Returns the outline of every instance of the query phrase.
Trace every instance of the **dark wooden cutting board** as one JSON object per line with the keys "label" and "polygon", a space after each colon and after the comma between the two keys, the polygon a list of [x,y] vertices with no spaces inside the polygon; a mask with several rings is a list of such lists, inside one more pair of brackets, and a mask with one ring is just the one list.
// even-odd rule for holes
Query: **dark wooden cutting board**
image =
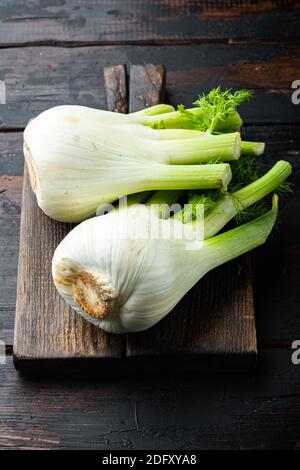
{"label": "dark wooden cutting board", "polygon": [[[256,337],[250,261],[249,255],[227,264],[210,273],[194,287],[167,317],[154,327],[142,333],[123,335],[108,334],[98,329],[73,312],[58,294],[52,281],[51,272],[51,261],[55,248],[73,226],[52,221],[39,209],[29,183],[28,173],[25,167],[20,235],[20,246],[14,348],[14,359],[17,370],[37,372],[60,371],[91,371],[104,374],[150,371],[161,372],[172,371],[177,372],[195,370],[238,369],[243,370],[256,362]],[[118,112],[132,112],[163,101],[165,92],[165,71],[163,65],[131,65],[128,81],[125,66],[121,65],[108,68],[104,70],[108,109]]]}

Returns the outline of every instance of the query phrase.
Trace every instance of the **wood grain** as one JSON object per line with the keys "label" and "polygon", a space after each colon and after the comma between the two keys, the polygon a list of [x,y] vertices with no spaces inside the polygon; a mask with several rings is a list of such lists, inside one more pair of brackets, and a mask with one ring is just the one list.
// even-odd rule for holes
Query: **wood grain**
{"label": "wood grain", "polygon": [[12,346],[15,310],[17,277],[17,268],[19,245],[19,231],[22,193],[23,171],[22,140],[22,133],[0,133],[0,281],[0,340],[4,341],[8,346]]}
{"label": "wood grain", "polygon": [[36,378],[15,373],[10,356],[5,367],[0,365],[0,449],[93,449],[97,450],[166,449],[292,449],[299,440],[300,419],[299,406],[300,397],[298,368],[291,363],[291,349],[271,349],[260,354],[257,371],[241,379],[229,375],[177,374],[175,378],[167,374],[157,380],[148,376],[118,379],[90,378],[86,376]]}
{"label": "wood grain", "polygon": [[0,46],[13,45],[44,44],[69,45],[90,44],[123,44],[127,42],[154,44],[163,44],[173,42],[193,43],[199,41],[226,41],[291,40],[299,40],[300,16],[298,2],[291,0],[231,0],[227,2],[223,0],[215,0],[211,2],[203,0],[126,0],[87,0],[83,2],[79,0],[51,0],[41,2],[12,0],[0,3]]}
{"label": "wood grain", "polygon": [[147,65],[132,65],[130,69],[130,76],[129,107],[130,112],[138,111],[144,108],[164,102],[165,97],[166,75],[165,69],[163,65],[145,64]]}
{"label": "wood grain", "polygon": [[244,44],[238,45],[205,44],[190,46],[140,47],[134,46],[110,47],[91,47],[69,48],[42,47],[10,48],[1,50],[0,79],[5,81],[7,93],[6,105],[0,105],[0,128],[23,129],[29,119],[48,108],[62,104],[76,104],[105,109],[107,104],[104,83],[103,68],[111,64],[142,64],[146,61],[153,64],[163,63],[168,71],[168,81],[166,91],[166,102],[175,105],[181,103],[188,106],[196,99],[199,93],[207,92],[220,84],[224,87],[243,88],[253,88],[255,92],[253,101],[242,106],[241,110],[245,123],[300,123],[299,109],[291,101],[292,90],[291,84],[299,75],[300,57],[297,45],[277,44]]}
{"label": "wood grain", "polygon": [[128,112],[127,85],[126,72],[126,67],[123,65],[116,65],[118,66],[104,67],[104,76],[105,86],[107,101],[107,109],[114,112],[124,113]]}
{"label": "wood grain", "polygon": [[122,348],[122,340],[120,336],[106,335],[74,313],[58,294],[52,281],[51,268],[52,256],[57,245],[71,229],[71,225],[57,222],[49,218],[38,208],[35,197],[31,189],[27,171],[25,166],[22,205],[22,210],[20,230],[20,243],[15,327],[14,344],[14,358],[16,367],[21,369],[24,361],[31,361],[43,358],[48,359],[65,359],[77,357],[103,357],[116,358],[121,356]]}

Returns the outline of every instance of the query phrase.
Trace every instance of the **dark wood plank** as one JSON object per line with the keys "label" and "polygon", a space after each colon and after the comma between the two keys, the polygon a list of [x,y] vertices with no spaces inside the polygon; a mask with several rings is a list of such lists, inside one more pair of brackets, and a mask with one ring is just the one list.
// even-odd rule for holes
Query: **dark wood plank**
{"label": "dark wood plank", "polygon": [[33,1],[21,2],[17,0],[7,2],[2,2],[0,8],[0,42],[2,46],[33,43],[54,44],[73,44],[96,43],[100,44],[133,42],[140,43],[164,43],[173,41],[238,40],[288,40],[299,39],[300,18],[298,2],[292,0],[254,1],[246,0],[242,1],[234,0],[227,2],[220,0],[209,2],[202,0],[190,0],[186,1],[172,0],[100,0],[70,0],[66,2],[61,0],[49,0],[38,4]]}
{"label": "dark wood plank", "polygon": [[258,339],[260,344],[291,344],[294,339],[300,338],[300,324],[299,317],[300,299],[299,290],[300,282],[299,271],[300,249],[300,221],[299,217],[300,207],[300,165],[299,161],[300,149],[300,129],[296,126],[289,126],[290,137],[287,136],[287,130],[284,126],[264,127],[253,127],[244,129],[245,137],[250,140],[266,140],[267,144],[265,157],[266,169],[271,167],[275,162],[281,159],[288,160],[293,168],[293,173],[289,179],[293,184],[293,193],[280,198],[280,209],[278,227],[273,233],[266,244],[254,251],[252,257],[254,274],[254,289],[257,327],[259,334]]}
{"label": "dark wood plank", "polygon": [[299,410],[299,367],[291,364],[291,349],[272,349],[263,352],[259,357],[258,371],[242,379],[226,375],[212,376],[189,374],[162,377],[156,382],[148,376],[109,380],[101,378],[88,380],[86,376],[46,378],[40,379],[15,373],[10,356],[5,367],[0,365],[0,449],[23,449],[27,448],[62,449],[171,449],[292,449],[299,440],[300,417]]}
{"label": "dark wood plank", "polygon": [[0,280],[0,340],[4,341],[7,345],[12,345],[16,295],[18,254],[19,248],[19,227],[21,207],[21,200],[23,176],[22,137],[21,133],[0,133]]}
{"label": "dark wood plank", "polygon": [[[109,335],[77,316],[59,295],[54,286],[51,273],[51,262],[54,251],[60,241],[72,228],[70,224],[61,224],[44,215],[37,206],[35,197],[30,187],[28,173],[25,167],[20,232],[20,243],[14,345],[14,359],[16,367],[20,370],[40,367],[34,362],[42,359],[56,362],[59,367],[61,360],[69,359],[68,364],[74,359],[98,358],[111,359],[121,358],[125,347],[126,337],[115,335]],[[110,110],[114,110],[120,102],[120,92],[123,93],[123,106],[127,107],[126,88],[121,89],[119,85],[113,97],[111,86],[108,103]],[[125,70],[118,67],[106,72],[106,84],[111,85],[110,79],[117,76],[123,81]]]}
{"label": "dark wood plank", "polygon": [[147,65],[132,65],[130,69],[130,79],[129,106],[130,112],[138,111],[144,108],[164,102],[165,97],[166,77],[165,69],[163,65],[145,64]]}
{"label": "dark wood plank", "polygon": [[111,111],[122,113],[128,113],[127,85],[126,72],[126,67],[123,65],[116,65],[118,66],[104,67],[104,76],[105,86],[107,101],[107,109]]}
{"label": "dark wood plank", "polygon": [[25,166],[20,231],[20,242],[14,343],[14,358],[17,369],[23,370],[24,363],[39,359],[65,359],[93,357],[116,358],[121,357],[123,346],[122,337],[114,335],[105,335],[102,331],[84,320],[73,311],[59,295],[52,281],[51,268],[52,256],[57,245],[72,228],[70,224],[63,224],[50,219],[38,208],[35,197],[30,186],[27,170]]}
{"label": "dark wood plank", "polygon": [[14,316],[15,314],[15,300],[16,296],[17,274],[18,247],[19,243],[19,227],[21,200],[22,182],[23,178],[19,176],[11,177],[13,176],[0,175],[0,228],[1,232],[0,237],[0,271],[1,275],[0,290],[0,339],[7,344],[12,344]]}
{"label": "dark wood plank", "polygon": [[[300,223],[298,219],[300,195],[299,191],[300,183],[299,177],[300,173],[299,158],[300,152],[300,126],[250,126],[243,129],[244,137],[248,139],[268,141],[264,160],[268,169],[274,161],[281,159],[287,159],[292,163],[294,170],[291,180],[295,185],[293,194],[286,201],[280,200],[282,222],[278,229],[268,241],[266,245],[252,253],[254,276],[254,291],[259,344],[279,343],[291,344],[292,340],[300,337],[300,325],[298,321],[298,313],[300,308],[299,277],[298,260],[300,256],[299,236],[300,232]],[[16,297],[17,265],[19,245],[19,224],[21,208],[22,177],[23,173],[22,133],[0,133],[0,277],[2,281],[0,285],[0,339],[4,340],[8,345],[12,345],[13,327]]]}
{"label": "dark wood plank", "polygon": [[[127,354],[131,357],[188,354],[194,355],[209,354],[218,356],[217,362],[221,363],[223,358],[228,361],[226,354],[230,356],[233,364],[238,357],[238,365],[241,366],[241,358],[250,363],[252,358],[255,363],[256,347],[256,336],[251,271],[249,258],[245,257],[236,262],[231,263],[205,277],[205,281],[197,284],[164,320],[149,330],[141,333],[128,335],[127,348]],[[146,106],[150,106],[163,101],[163,94],[165,82],[165,70],[160,66],[132,66],[130,72],[130,112],[136,111]],[[218,290],[218,297],[214,294]]]}
{"label": "dark wood plank", "polygon": [[47,108],[60,104],[80,104],[105,109],[106,103],[102,73],[103,68],[113,64],[141,64],[145,62],[145,56],[150,64],[164,63],[168,74],[168,81],[165,101],[176,106],[179,102],[189,106],[202,91],[206,92],[218,85],[235,88],[248,87],[255,89],[255,96],[252,102],[243,106],[242,113],[246,123],[300,123],[299,107],[292,104],[291,97],[292,93],[291,84],[299,76],[300,58],[297,46],[280,44],[222,45],[205,44],[190,46],[142,47],[132,46],[110,47],[66,48],[15,48],[1,50],[0,79],[5,81],[7,92],[7,105],[0,105],[0,128],[23,128],[28,120]]}

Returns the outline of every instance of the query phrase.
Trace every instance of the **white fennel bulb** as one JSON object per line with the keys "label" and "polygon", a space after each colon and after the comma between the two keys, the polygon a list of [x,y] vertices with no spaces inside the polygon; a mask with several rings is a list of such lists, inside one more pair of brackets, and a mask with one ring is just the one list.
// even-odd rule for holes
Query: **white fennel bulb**
{"label": "white fennel bulb", "polygon": [[77,222],[95,214],[98,206],[114,202],[121,196],[149,190],[166,189],[226,188],[231,178],[231,171],[228,162],[211,165],[198,165],[200,163],[218,159],[222,161],[229,161],[240,157],[241,142],[238,132],[219,135],[213,135],[206,132],[192,131],[184,129],[156,130],[138,123],[143,114],[129,115],[122,115],[80,106],[58,106],[44,112],[28,123],[24,133],[24,152],[29,172],[32,187],[36,195],[39,206],[48,215],[56,220],[68,222]]}
{"label": "white fennel bulb", "polygon": [[[274,224],[277,212],[277,197],[273,198],[273,208],[262,216],[248,223],[206,240],[199,242],[191,224],[185,224],[185,229],[180,221],[172,219],[166,220],[159,219],[151,208],[139,205],[123,210],[85,221],[73,229],[59,245],[54,254],[52,268],[53,278],[58,291],[75,310],[88,321],[108,332],[121,333],[142,331],[151,327],[167,315],[186,293],[210,270],[264,243]],[[177,236],[181,233],[185,233],[182,239]],[[176,233],[177,239],[171,233]]]}

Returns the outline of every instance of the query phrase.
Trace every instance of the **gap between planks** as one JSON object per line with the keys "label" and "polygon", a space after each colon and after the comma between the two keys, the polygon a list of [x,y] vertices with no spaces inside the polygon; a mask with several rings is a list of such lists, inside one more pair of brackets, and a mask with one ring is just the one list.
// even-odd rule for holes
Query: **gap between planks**
{"label": "gap between planks", "polygon": [[279,38],[261,40],[249,37],[250,38],[204,38],[182,39],[147,39],[116,41],[111,40],[107,41],[63,41],[57,40],[34,41],[10,43],[0,43],[0,49],[43,47],[71,48],[117,46],[119,47],[126,46],[139,46],[137,47],[150,46],[160,47],[169,46],[187,46],[211,44],[222,45],[229,45],[233,46],[238,45],[252,45],[257,44],[264,45],[264,44],[268,45],[272,44],[277,45],[296,45],[300,44],[300,38],[285,38],[282,40]]}

